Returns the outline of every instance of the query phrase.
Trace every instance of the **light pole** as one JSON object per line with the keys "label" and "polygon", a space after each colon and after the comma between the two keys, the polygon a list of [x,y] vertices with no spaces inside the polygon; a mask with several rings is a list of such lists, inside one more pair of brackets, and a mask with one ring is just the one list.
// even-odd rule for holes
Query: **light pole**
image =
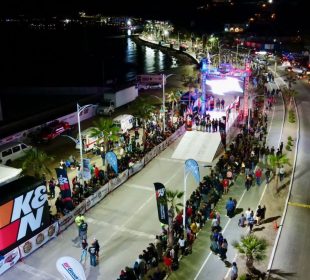
{"label": "light pole", "polygon": [[79,106],[78,102],[77,104],[77,113],[78,129],[80,148],[80,170],[82,185],[84,185],[83,168],[83,146],[81,133],[80,120],[80,113],[85,109],[94,105],[90,104],[82,106]]}
{"label": "light pole", "polygon": [[165,133],[165,121],[166,123],[165,114],[165,85],[166,79],[167,79],[171,76],[176,74],[170,74],[168,75],[162,74],[162,92],[163,96],[162,100],[163,104],[163,133]]}

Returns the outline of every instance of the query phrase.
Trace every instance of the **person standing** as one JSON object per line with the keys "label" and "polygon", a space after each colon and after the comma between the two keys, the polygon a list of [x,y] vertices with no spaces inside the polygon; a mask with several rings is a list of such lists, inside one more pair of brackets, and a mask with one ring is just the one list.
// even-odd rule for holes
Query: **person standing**
{"label": "person standing", "polygon": [[93,244],[95,248],[95,251],[97,263],[99,262],[99,256],[100,246],[98,241],[95,237],[93,243]]}
{"label": "person standing", "polygon": [[256,182],[256,183],[259,187],[261,184],[262,171],[260,167],[258,167],[255,172]]}
{"label": "person standing", "polygon": [[231,276],[231,280],[237,280],[238,276],[238,268],[236,262],[233,262],[232,265],[230,276]]}
{"label": "person standing", "polygon": [[49,182],[49,186],[50,196],[53,200],[55,197],[55,179],[53,178],[51,178]]}
{"label": "person standing", "polygon": [[89,246],[88,251],[90,255],[90,265],[95,267],[97,263],[96,260],[96,249],[93,243],[92,243],[90,247]]}
{"label": "person standing", "polygon": [[285,173],[285,170],[283,165],[282,165],[279,170],[279,175],[280,181],[282,181],[284,177]]}
{"label": "person standing", "polygon": [[228,247],[228,243],[226,239],[223,239],[223,241],[220,247],[220,258],[221,260],[225,260],[227,257],[226,255]]}
{"label": "person standing", "polygon": [[87,252],[88,243],[87,243],[86,239],[83,239],[82,242],[82,250],[80,258],[80,262],[81,264],[84,260],[84,264],[86,262]]}
{"label": "person standing", "polygon": [[81,241],[81,243],[83,239],[87,239],[87,234],[88,224],[83,220],[81,224],[80,223],[79,232],[79,236]]}

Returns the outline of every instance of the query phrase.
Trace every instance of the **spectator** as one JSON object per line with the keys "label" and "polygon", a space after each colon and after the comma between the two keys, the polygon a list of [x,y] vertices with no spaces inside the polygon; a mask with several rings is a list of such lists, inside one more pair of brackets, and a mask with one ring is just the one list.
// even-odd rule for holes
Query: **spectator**
{"label": "spectator", "polygon": [[231,280],[237,280],[238,276],[238,268],[236,262],[233,262],[232,265],[230,276],[231,276]]}

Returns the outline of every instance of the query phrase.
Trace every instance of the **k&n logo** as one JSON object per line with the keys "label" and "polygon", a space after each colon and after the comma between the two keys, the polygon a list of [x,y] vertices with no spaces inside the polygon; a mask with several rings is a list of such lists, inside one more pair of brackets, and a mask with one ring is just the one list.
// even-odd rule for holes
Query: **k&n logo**
{"label": "k&n logo", "polygon": [[31,233],[41,227],[44,208],[44,205],[47,200],[47,193],[46,186],[42,185],[6,203],[0,206],[0,250],[4,249],[25,237],[29,226]]}

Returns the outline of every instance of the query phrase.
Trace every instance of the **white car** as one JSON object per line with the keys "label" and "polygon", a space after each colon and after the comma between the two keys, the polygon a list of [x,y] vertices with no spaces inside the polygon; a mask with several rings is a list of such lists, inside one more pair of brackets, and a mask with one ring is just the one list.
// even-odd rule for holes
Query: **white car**
{"label": "white car", "polygon": [[149,89],[161,89],[162,87],[162,85],[160,84],[151,84],[153,85],[149,85]]}

